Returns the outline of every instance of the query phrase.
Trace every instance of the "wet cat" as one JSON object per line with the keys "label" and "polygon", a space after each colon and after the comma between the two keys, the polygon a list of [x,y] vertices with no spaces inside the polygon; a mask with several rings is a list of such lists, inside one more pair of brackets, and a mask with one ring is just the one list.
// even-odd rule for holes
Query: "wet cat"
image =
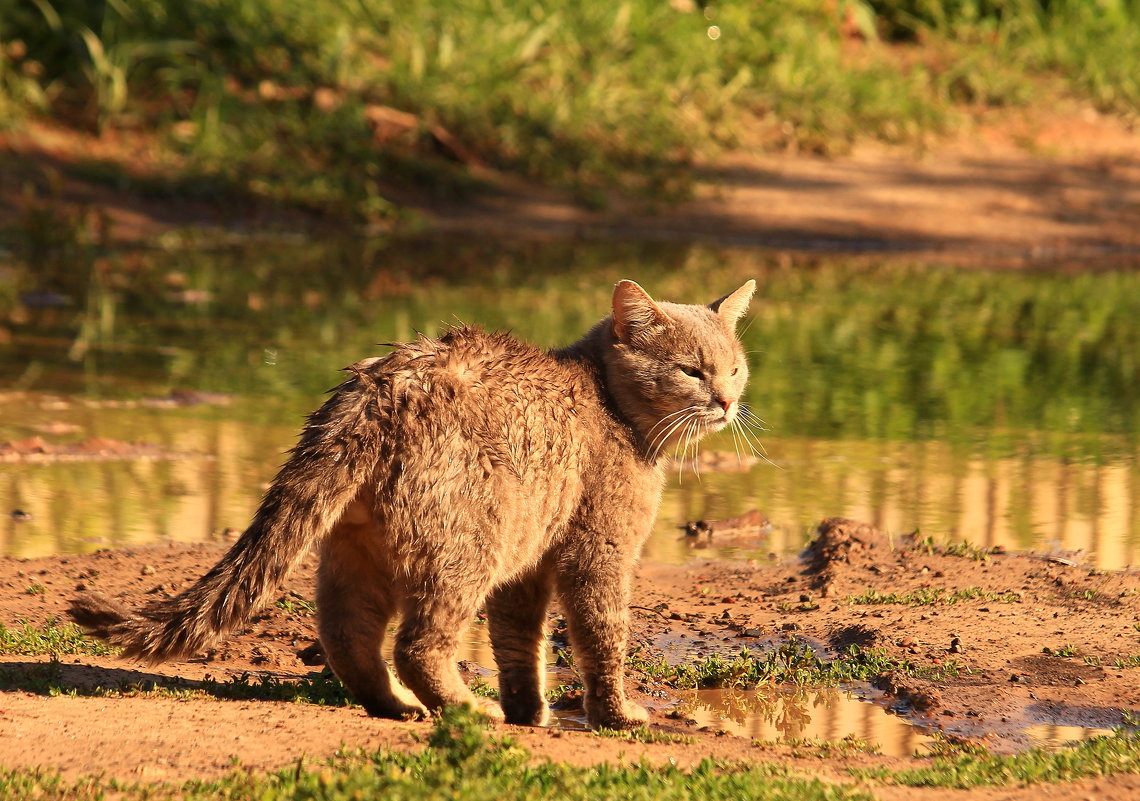
{"label": "wet cat", "polygon": [[[647,719],[644,710],[626,700],[623,680],[631,575],[641,545],[653,525],[663,484],[662,454],[671,443],[687,442],[728,425],[736,416],[749,368],[734,330],[754,291],[753,281],[707,306],[657,303],[634,281],[621,281],[613,292],[612,313],[566,349],[544,352],[510,337],[464,326],[451,329],[438,339],[425,338],[346,368],[350,375],[309,419],[294,450],[267,492],[250,526],[217,565],[181,595],[132,612],[110,598],[89,593],[73,601],[71,616],[96,634],[124,647],[124,655],[152,662],[190,656],[240,624],[267,601],[312,546],[320,546],[317,598],[320,640],[331,668],[371,716],[404,717],[454,704],[479,705],[455,669],[460,634],[484,604],[500,685],[501,715],[513,723],[540,725],[545,721],[543,648],[546,608],[556,592],[564,608],[589,725],[628,729]],[[394,642],[395,672],[414,698],[395,680],[380,650],[390,618],[402,617]]]}

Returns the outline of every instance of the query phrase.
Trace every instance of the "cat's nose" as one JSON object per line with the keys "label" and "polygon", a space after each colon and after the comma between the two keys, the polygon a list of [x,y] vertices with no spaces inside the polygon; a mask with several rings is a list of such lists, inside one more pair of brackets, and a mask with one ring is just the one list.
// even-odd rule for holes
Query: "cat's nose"
{"label": "cat's nose", "polygon": [[735,400],[734,398],[724,397],[717,398],[717,402],[721,407],[726,414],[729,411]]}

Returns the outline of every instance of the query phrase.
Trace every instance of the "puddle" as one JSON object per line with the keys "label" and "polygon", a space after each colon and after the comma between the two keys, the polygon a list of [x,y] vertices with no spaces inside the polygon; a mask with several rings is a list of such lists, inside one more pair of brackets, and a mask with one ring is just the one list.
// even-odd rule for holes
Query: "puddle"
{"label": "puddle", "polygon": [[1025,728],[1025,733],[1030,747],[1057,750],[1071,746],[1076,743],[1100,737],[1113,736],[1113,730],[1106,728],[1098,728],[1045,724],[1039,724]]}
{"label": "puddle", "polygon": [[832,688],[818,689],[796,689],[769,688],[761,690],[706,689],[683,693],[679,710],[683,716],[696,721],[697,727],[762,741],[819,740],[827,741],[860,740],[884,754],[894,756],[911,756],[934,739],[919,727],[891,714],[884,708],[852,692]]}

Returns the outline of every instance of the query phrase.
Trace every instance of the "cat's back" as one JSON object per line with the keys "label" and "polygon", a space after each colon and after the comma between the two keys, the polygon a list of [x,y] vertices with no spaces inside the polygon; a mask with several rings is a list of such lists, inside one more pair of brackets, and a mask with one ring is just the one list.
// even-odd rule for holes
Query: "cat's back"
{"label": "cat's back", "polygon": [[481,440],[486,447],[501,445],[514,450],[516,461],[522,455],[519,449],[557,450],[563,457],[580,445],[579,440],[592,435],[601,405],[595,383],[582,368],[504,333],[486,331],[476,326],[456,326],[438,338],[420,337],[417,341],[401,345],[385,357],[365,360],[350,368],[377,385],[381,415],[407,435]]}

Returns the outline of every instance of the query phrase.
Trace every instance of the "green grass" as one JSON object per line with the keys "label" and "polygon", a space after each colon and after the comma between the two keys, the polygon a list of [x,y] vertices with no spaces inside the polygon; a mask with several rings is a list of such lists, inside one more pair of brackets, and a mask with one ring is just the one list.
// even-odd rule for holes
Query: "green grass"
{"label": "green grass", "polygon": [[640,726],[629,730],[615,730],[603,728],[596,729],[592,732],[597,736],[612,739],[617,739],[650,744],[691,744],[696,741],[694,737],[686,735],[661,731],[647,726]]}
{"label": "green grass", "polygon": [[753,739],[752,746],[759,748],[789,748],[792,756],[799,758],[830,759],[835,758],[849,758],[863,754],[879,754],[881,749],[879,745],[854,735],[850,735],[838,740],[823,740],[819,739],[791,738],[784,740],[765,740]]}
{"label": "green grass", "polygon": [[851,604],[901,604],[918,606],[940,604],[951,605],[966,601],[977,600],[1001,603],[1017,603],[1021,601],[1021,594],[1014,592],[995,592],[985,591],[978,587],[971,586],[956,590],[949,590],[937,587],[929,588],[921,588],[903,593],[890,592],[886,593],[870,588],[860,595],[846,597],[845,602]]}
{"label": "green grass", "polygon": [[73,624],[50,621],[38,629],[29,623],[24,623],[17,628],[11,628],[0,622],[0,655],[84,655],[103,656],[117,653],[117,649],[99,640],[89,637]]}
{"label": "green grass", "polygon": [[[776,150],[842,151],[859,137],[918,144],[930,133],[951,129],[975,109],[1048,103],[1073,95],[1107,111],[1134,114],[1140,103],[1140,6],[1135,0],[974,2],[882,0],[693,3],[687,12],[656,0],[528,3],[523,0],[362,0],[354,1],[218,0],[208,3],[143,0],[90,3],[83,0],[0,0],[0,120],[47,113],[79,127],[148,129],[162,137],[162,158],[147,175],[135,175],[135,165],[88,165],[106,180],[155,196],[221,197],[300,208],[333,218],[375,220],[399,214],[389,195],[397,184],[454,196],[475,182],[466,165],[476,161],[571,189],[586,203],[603,203],[605,190],[619,187],[657,199],[684,195],[694,176],[693,159],[739,143]],[[378,124],[386,108],[409,114],[407,125]]]}
{"label": "green grass", "polygon": [[626,662],[629,669],[678,689],[715,688],[747,688],[779,684],[802,686],[836,686],[844,683],[865,680],[890,673],[896,673],[934,679],[958,675],[965,669],[957,663],[950,662],[935,668],[921,667],[908,660],[891,658],[880,649],[864,649],[852,644],[832,661],[824,660],[807,644],[793,637],[779,647],[761,655],[743,648],[735,657],[729,658],[714,654],[695,664],[670,665],[663,657],[652,659],[634,652]]}
{"label": "green grass", "polygon": [[1140,739],[1122,733],[1115,736],[1097,738],[1055,752],[1036,749],[1012,756],[993,755],[975,748],[938,757],[925,766],[894,771],[883,768],[853,768],[848,770],[856,777],[905,786],[966,788],[1065,782],[1140,771]]}
{"label": "green grass", "polygon": [[271,801],[313,798],[336,801],[365,798],[420,799],[446,798],[467,801],[515,800],[604,801],[608,799],[652,798],[664,801],[713,801],[746,798],[762,801],[873,801],[869,791],[796,775],[771,762],[727,767],[707,759],[688,770],[642,762],[631,765],[609,764],[585,768],[538,759],[510,739],[488,736],[480,717],[464,709],[448,709],[435,724],[423,749],[408,753],[388,751],[344,756],[323,765],[308,766],[303,762],[275,773],[261,774],[236,769],[221,779],[173,784],[129,784],[101,778],[63,779],[59,774],[41,770],[0,770],[0,797],[95,801],[100,798],[192,801],[221,798],[233,801]]}

